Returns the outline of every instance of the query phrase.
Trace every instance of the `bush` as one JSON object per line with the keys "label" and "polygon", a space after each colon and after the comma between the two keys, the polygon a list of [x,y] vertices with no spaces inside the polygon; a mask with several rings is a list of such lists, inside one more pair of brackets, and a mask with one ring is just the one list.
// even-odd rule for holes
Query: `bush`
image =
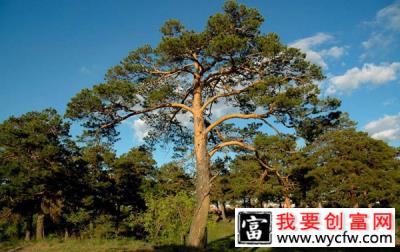
{"label": "bush", "polygon": [[115,231],[115,229],[112,223],[112,216],[108,215],[101,215],[97,217],[95,221],[95,226],[93,232],[94,237],[97,238],[104,238],[106,239],[113,238],[116,236]]}
{"label": "bush", "polygon": [[148,195],[146,198],[146,203],[147,209],[143,214],[141,220],[145,229],[148,234],[148,238],[153,242],[161,244],[183,244],[187,233],[188,233],[195,203],[193,197],[185,192],[180,192],[175,195],[170,195],[159,197],[152,195]]}

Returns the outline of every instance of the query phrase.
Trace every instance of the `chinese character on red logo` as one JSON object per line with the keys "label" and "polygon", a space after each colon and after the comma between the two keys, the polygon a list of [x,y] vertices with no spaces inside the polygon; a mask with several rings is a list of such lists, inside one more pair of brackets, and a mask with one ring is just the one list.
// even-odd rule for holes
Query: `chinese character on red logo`
{"label": "chinese character on red logo", "polygon": [[278,214],[277,216],[277,220],[278,230],[284,230],[288,229],[295,230],[295,228],[294,223],[295,219],[293,215],[293,214],[287,212],[283,214]]}
{"label": "chinese character on red logo", "polygon": [[364,214],[359,213],[355,214],[350,214],[349,216],[352,220],[350,228],[352,230],[366,230],[366,224],[365,219],[367,218],[367,214]]}
{"label": "chinese character on red logo", "polygon": [[374,230],[378,229],[380,227],[384,228],[385,226],[387,230],[390,230],[392,227],[392,217],[391,213],[374,213]]}
{"label": "chinese character on red logo", "polygon": [[342,225],[343,213],[337,214],[336,215],[331,212],[329,212],[329,214],[325,217],[326,223],[326,228],[329,230],[341,230],[343,229]]}
{"label": "chinese character on red logo", "polygon": [[319,219],[319,213],[301,213],[302,215],[302,222],[300,222],[300,223],[305,226],[300,230],[314,229],[319,230],[319,228],[315,226],[320,224]]}

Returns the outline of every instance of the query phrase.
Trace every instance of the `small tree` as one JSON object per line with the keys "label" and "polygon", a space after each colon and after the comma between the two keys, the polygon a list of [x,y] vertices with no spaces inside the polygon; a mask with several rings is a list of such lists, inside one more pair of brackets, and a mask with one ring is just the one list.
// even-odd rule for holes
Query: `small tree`
{"label": "small tree", "polygon": [[[251,140],[247,131],[237,130],[226,122],[233,119],[250,119],[259,120],[267,125],[272,125],[267,120],[274,119],[276,123],[292,128],[300,127],[305,118],[311,119],[316,115],[336,109],[340,102],[334,99],[318,100],[319,88],[314,82],[324,79],[320,67],[307,62],[304,54],[297,49],[284,46],[275,33],[263,34],[259,30],[264,19],[257,10],[238,4],[234,1],[226,1],[221,12],[210,17],[204,30],[199,32],[187,29],[176,19],[167,21],[161,29],[163,36],[156,48],[146,45],[133,51],[118,65],[109,70],[103,83],[95,86],[91,89],[84,89],[70,101],[66,115],[70,118],[84,120],[83,124],[92,135],[109,137],[116,136],[115,126],[126,119],[140,115],[151,130],[147,139],[152,144],[167,141],[175,142],[179,150],[194,152],[196,163],[196,197],[197,205],[193,215],[188,241],[188,245],[196,247],[203,246],[210,199],[210,158],[221,149],[227,147],[238,147],[253,151],[254,147],[247,145]],[[222,104],[236,108],[237,112],[229,113],[217,118],[215,114],[215,107]],[[337,114],[322,115],[329,119],[336,118]],[[192,127],[186,127],[189,120]]]}
{"label": "small tree", "polygon": [[[155,162],[151,155],[151,153],[142,148],[135,148],[117,158],[114,162],[109,173],[111,183],[112,183],[110,199],[114,208],[112,212],[115,218],[115,227],[118,234],[119,230],[119,226],[122,219],[127,217],[131,214],[145,209],[145,203],[143,195],[149,174],[153,172]],[[123,207],[129,208],[131,210],[129,211],[122,212]]]}
{"label": "small tree", "polygon": [[183,244],[186,236],[189,229],[191,216],[194,205],[194,201],[192,196],[194,191],[192,179],[185,171],[181,165],[175,162],[171,162],[164,165],[155,171],[144,194],[147,208],[140,219],[144,227],[148,234],[148,238],[154,242],[166,244]]}
{"label": "small tree", "polygon": [[188,194],[191,194],[194,190],[192,178],[186,173],[182,165],[175,162],[171,162],[161,166],[158,170],[156,170],[154,175],[155,179],[155,183],[153,191],[160,197],[164,195],[175,195],[183,191]]}

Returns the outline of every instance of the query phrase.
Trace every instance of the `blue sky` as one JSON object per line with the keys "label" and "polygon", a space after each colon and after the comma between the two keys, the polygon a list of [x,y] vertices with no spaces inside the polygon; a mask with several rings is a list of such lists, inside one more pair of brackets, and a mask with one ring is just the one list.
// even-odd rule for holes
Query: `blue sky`
{"label": "blue sky", "polygon": [[[166,19],[174,18],[180,19],[187,28],[201,30],[209,16],[221,10],[223,1],[207,1],[171,0],[167,1],[79,0],[0,0],[0,122],[12,115],[20,115],[28,111],[54,107],[63,115],[67,102],[80,90],[102,81],[106,70],[117,63],[132,50],[146,43],[156,45],[160,37],[159,28]],[[372,0],[345,0],[327,1],[305,0],[254,0],[240,2],[259,9],[266,21],[262,27],[262,32],[275,32],[279,34],[283,42],[300,48],[307,53],[310,60],[322,66],[327,79],[321,85],[324,95],[336,96],[343,101],[342,110],[349,112],[351,119],[358,121],[358,128],[369,132],[371,136],[384,140],[397,147],[400,142],[400,1]],[[140,142],[143,126],[137,121],[134,125],[126,123],[120,127],[122,140],[115,145],[120,154]],[[156,158],[160,163],[165,159],[164,151],[157,151]]]}

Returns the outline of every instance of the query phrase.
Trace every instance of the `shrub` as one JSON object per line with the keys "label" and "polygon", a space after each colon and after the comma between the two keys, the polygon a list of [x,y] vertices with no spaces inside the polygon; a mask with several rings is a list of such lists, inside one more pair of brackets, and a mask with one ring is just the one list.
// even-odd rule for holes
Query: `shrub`
{"label": "shrub", "polygon": [[152,195],[148,195],[146,198],[146,203],[147,209],[143,214],[141,220],[150,240],[157,243],[164,244],[183,244],[185,239],[185,235],[189,232],[190,222],[192,216],[195,202],[192,196],[185,192],[180,192],[175,195],[170,195],[159,197]]}

